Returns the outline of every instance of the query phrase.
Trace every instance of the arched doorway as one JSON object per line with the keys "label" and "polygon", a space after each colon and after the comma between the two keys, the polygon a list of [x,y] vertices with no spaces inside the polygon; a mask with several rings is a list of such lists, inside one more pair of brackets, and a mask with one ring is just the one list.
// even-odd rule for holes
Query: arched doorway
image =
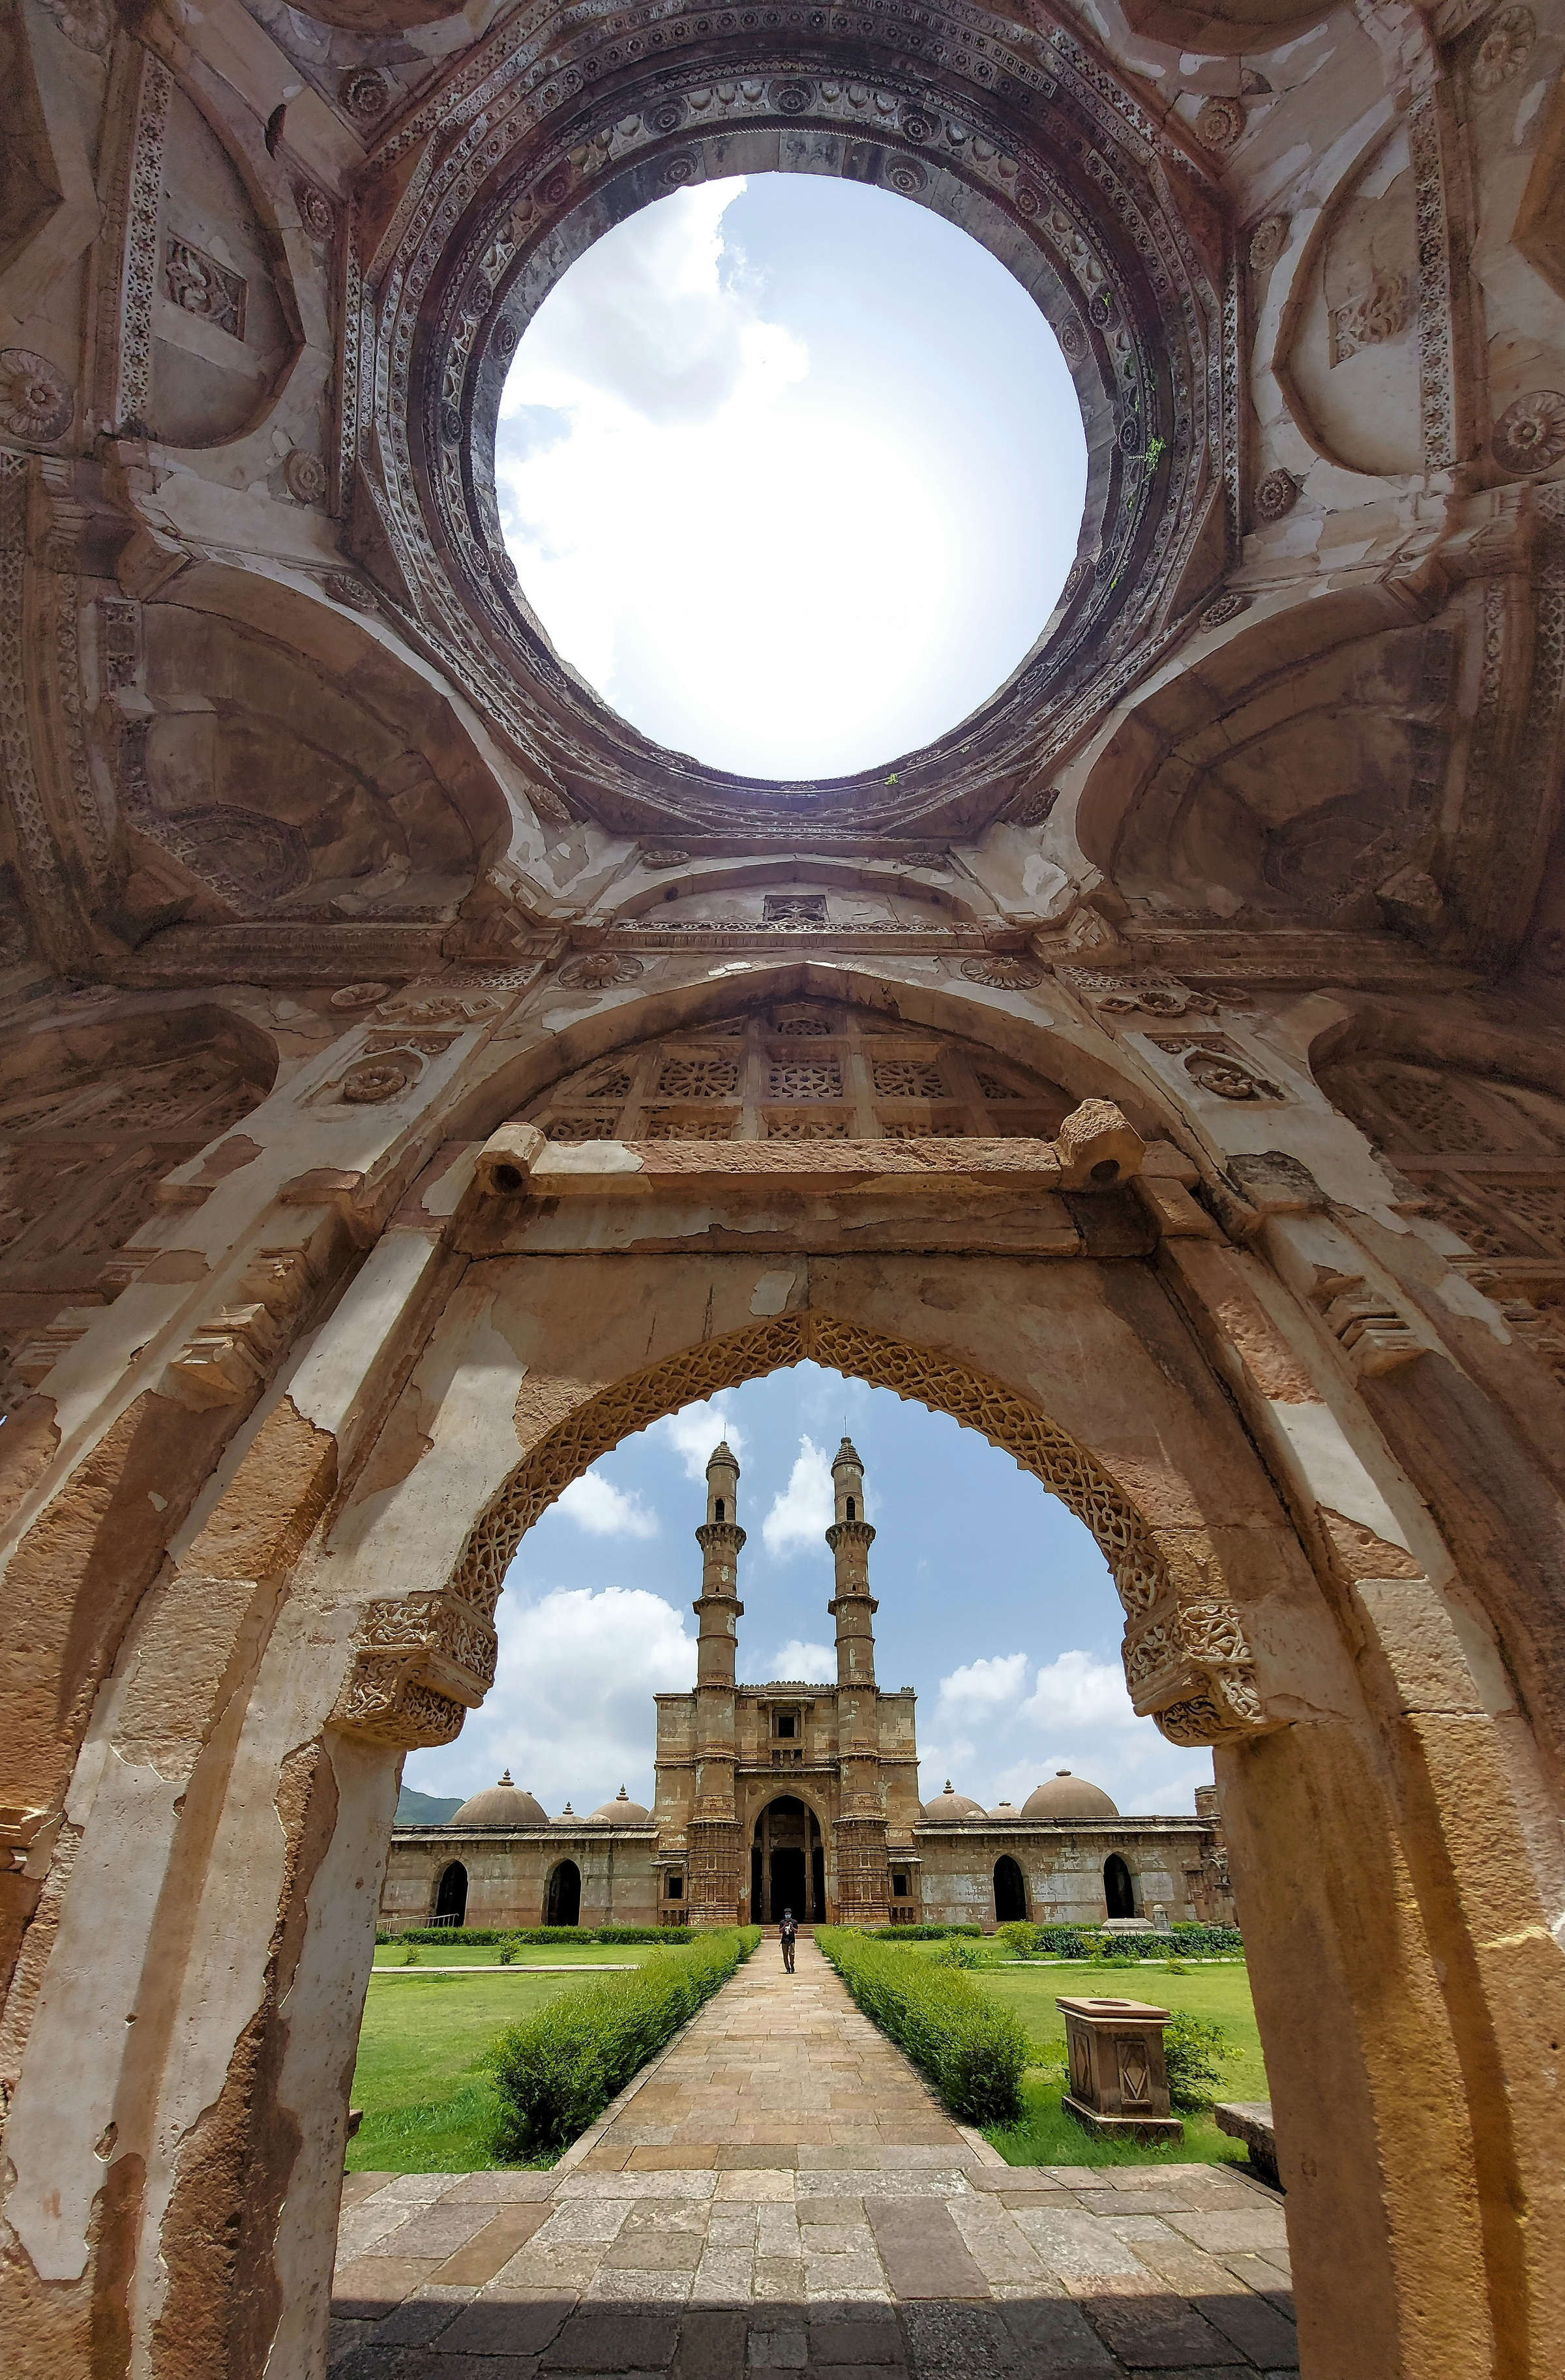
{"label": "arched doorway", "polygon": [[1024,1876],[1017,1861],[1008,1853],[997,1860],[994,1872],[995,1912],[996,1924],[1028,1920],[1029,1913]]}
{"label": "arched doorway", "polygon": [[550,1876],[547,1892],[545,1923],[551,1926],[577,1926],[580,1923],[581,1889],[581,1870],[574,1860],[565,1859],[556,1865]]}
{"label": "arched doorway", "polygon": [[812,1809],[798,1795],[775,1796],[756,1816],[751,1855],[751,1912],[752,1923],[776,1924],[788,1909],[801,1922],[823,1922],[825,1914],[825,1849],[819,1822]]}
{"label": "arched doorway", "polygon": [[1104,1883],[1107,1917],[1117,1920],[1134,1918],[1135,1912],[1133,1883],[1126,1862],[1119,1853],[1110,1853],[1104,1863]]}
{"label": "arched doorway", "polygon": [[[242,1722],[249,1770],[306,1775],[290,1839],[350,1884],[395,1807],[397,1767],[409,1744],[450,1742],[493,1677],[493,1612],[507,1564],[531,1523],[610,1445],[695,1399],[805,1358],[891,1389],[981,1429],[1088,1522],[1111,1564],[1127,1614],[1125,1664],[1138,1702],[1179,1744],[1213,1744],[1279,2131],[1291,2144],[1288,2218],[1314,2368],[1354,2380],[1332,2339],[1387,2372],[1412,2368],[1398,2342],[1480,2321],[1490,2274],[1525,2293],[1532,2235],[1514,2226],[1496,2248],[1460,2188],[1434,2195],[1420,2185],[1437,2154],[1466,2187],[1493,2175],[1520,2204],[1553,2168],[1532,2102],[1506,2103],[1504,2131],[1463,2053],[1477,2031],[1510,2071],[1553,2017],[1547,1973],[1532,1995],[1455,1964],[1483,1910],[1531,1911],[1519,1849],[1500,1881],[1463,1832],[1455,1771],[1406,1767],[1402,1737],[1366,1699],[1339,1608],[1417,1677],[1418,1628],[1445,1609],[1391,1530],[1437,1551],[1432,1525],[1412,1529],[1382,1497],[1378,1533],[1306,1538],[1260,1457],[1292,1448],[1293,1487],[1335,1410],[1320,1395],[1311,1430],[1284,1439],[1254,1384],[1314,1395],[1314,1342],[1302,1325],[1287,1339],[1250,1287],[1245,1258],[1204,1238],[1165,1242],[1160,1265],[946,1254],[817,1253],[803,1251],[617,1257],[617,1296],[587,1300],[576,1257],[497,1246],[433,1318],[397,1289],[401,1245],[375,1250],[364,1276],[387,1295],[373,1346],[348,1345],[366,1300],[326,1326],[305,1363],[340,1362],[352,1379],[406,1354],[408,1384],[375,1436],[346,1437],[358,1465],[311,1549],[360,1632],[334,1669],[320,1657],[319,1599],[283,1598]],[[315,2124],[251,2268],[311,2275],[328,2263],[347,2116],[314,2084]],[[295,2011],[316,2011],[311,2075],[347,2070],[348,2012],[364,1992],[371,1937],[303,1927]],[[308,1539],[337,1474],[279,1468],[298,1413],[271,1415],[240,1466],[236,1500],[268,1518],[266,1547]],[[226,1905],[226,1952],[266,1998],[275,1911],[304,1906],[293,1867],[275,1887]],[[230,1874],[262,1875],[277,1840],[278,1800],[247,1790],[222,1804],[216,1852]],[[59,2160],[43,2095],[22,2091],[6,2129],[34,2207]],[[92,1819],[68,1891],[85,1927],[124,1839]],[[45,2076],[71,2055],[62,2016],[42,1999],[28,2056]],[[225,2186],[204,2152],[177,2180],[176,2219]],[[1341,1433],[1317,1497],[1371,1493]],[[1410,2107],[1404,2076],[1412,2040],[1443,2082]],[[1442,1618],[1450,1676],[1467,1678],[1461,1645]],[[694,1900],[709,1854],[692,1842],[686,1878]],[[288,2280],[289,2320],[311,2321],[302,2283]],[[1165,1287],[1162,1262],[1184,1266],[1181,1309]],[[171,2067],[162,2087],[172,2121],[186,2084]],[[1493,1736],[1473,1690],[1469,1745]],[[1392,1891],[1405,1920],[1388,1942],[1382,1914]],[[249,2181],[230,2188],[236,2219],[255,2203]],[[1377,1463],[1373,1415],[1354,1422]],[[1437,1840],[1450,1864],[1437,1876],[1426,1853]],[[234,1527],[220,1500],[208,1531]],[[1460,2380],[1488,2369],[1467,2353]],[[1498,1796],[1486,1824],[1509,1824]]]}
{"label": "arched doorway", "polygon": [[433,1922],[439,1925],[461,1926],[465,1920],[469,1884],[468,1873],[462,1862],[453,1862],[446,1865],[440,1877]]}

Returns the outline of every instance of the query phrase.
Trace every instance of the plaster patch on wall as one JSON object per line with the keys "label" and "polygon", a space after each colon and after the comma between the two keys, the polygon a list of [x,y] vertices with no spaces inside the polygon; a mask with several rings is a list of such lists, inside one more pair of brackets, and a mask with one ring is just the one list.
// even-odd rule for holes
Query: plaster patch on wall
{"label": "plaster patch on wall", "polygon": [[772,1271],[760,1276],[750,1300],[750,1312],[756,1318],[772,1318],[786,1310],[798,1276],[794,1272]]}

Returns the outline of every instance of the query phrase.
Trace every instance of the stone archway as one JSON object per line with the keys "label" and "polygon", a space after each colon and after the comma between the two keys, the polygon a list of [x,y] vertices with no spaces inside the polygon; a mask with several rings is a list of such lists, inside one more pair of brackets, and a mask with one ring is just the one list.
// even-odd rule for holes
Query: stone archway
{"label": "stone archway", "polygon": [[[132,2299],[234,2334],[236,2285],[267,2293],[269,2353],[309,2360],[340,2181],[346,2062],[365,1985],[401,1749],[447,1739],[486,1688],[495,1597],[523,1530],[606,1446],[691,1400],[808,1355],[948,1411],[1009,1451],[1094,1527],[1125,1601],[1131,1691],[1180,1741],[1213,1742],[1285,2156],[1304,2335],[1316,2371],[1353,2380],[1335,2341],[1368,2341],[1387,2372],[1412,2371],[1406,2342],[1438,2337],[1449,2369],[1478,2380],[1496,2296],[1529,2314],[1523,2239],[1478,2219],[1491,2173],[1524,2192],[1552,2151],[1488,2086],[1548,2020],[1547,1996],[1468,1992],[1467,1929],[1492,1902],[1509,1790],[1498,1757],[1476,1866],[1460,1814],[1385,1693],[1365,1694],[1361,1638],[1344,1635],[1344,1597],[1387,1665],[1434,1644],[1454,1682],[1462,1658],[1437,1596],[1384,1533],[1349,1577],[1284,1504],[1235,1406],[1264,1419],[1250,1386],[1258,1378],[1322,1440],[1331,1411],[1269,1318],[1241,1258],[1203,1242],[1163,1257],[970,1254],[654,1253],[612,1257],[614,1297],[584,1299],[580,1257],[501,1250],[442,1266],[459,1229],[389,1232],[336,1318],[290,1374],[287,1410],[341,1422],[353,1468],[327,1514],[308,1467],[287,1475],[264,1430],[235,1480],[282,1549],[275,1619],[228,1730],[197,1766],[214,1782],[199,1884],[222,1936],[197,1929],[157,2002],[165,2035],[200,2047],[135,2078],[153,2095],[161,2142],[125,2237]],[[102,2183],[93,2147],[121,2092],[124,2031],[101,2026],[104,1893],[137,1894],[117,1868],[127,1786],[112,1769],[82,1840],[55,1935],[60,1974],[91,1980],[91,2004],[63,1989],[40,2003],[31,2046],[41,2079],[74,2061],[73,2104],[100,2119],[83,2143],[24,2072],[9,2127],[18,2235],[34,2265],[63,2263]],[[212,1587],[182,1572],[132,1640],[132,1675],[176,1622],[181,1595]],[[205,2245],[223,2189],[254,2246],[220,2269]],[[201,2110],[217,2102],[242,2156],[216,2168]],[[129,1921],[113,1937],[112,1963],[145,1959]],[[1489,1724],[1473,1697],[1464,1742],[1471,1761]],[[204,1545],[223,1545],[229,1502],[202,1522]],[[1432,2206],[1426,2179],[1437,2168],[1459,2180]],[[1409,2059],[1435,2080],[1411,2102]],[[147,1742],[146,1692],[126,1710]],[[285,1522],[279,1500],[300,1494],[306,1519]],[[1343,1445],[1331,1483],[1340,1500],[1351,1457]],[[156,1932],[157,1894],[133,1920]],[[1507,1906],[1528,1906],[1519,1866]]]}

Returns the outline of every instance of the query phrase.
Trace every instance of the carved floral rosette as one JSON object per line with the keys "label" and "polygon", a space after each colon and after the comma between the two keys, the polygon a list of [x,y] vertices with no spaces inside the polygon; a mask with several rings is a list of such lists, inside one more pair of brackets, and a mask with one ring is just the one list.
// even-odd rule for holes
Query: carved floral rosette
{"label": "carved floral rosette", "polygon": [[1265,1719],[1249,1645],[1238,1610],[1221,1597],[1201,1596],[1186,1599],[1166,1595],[1126,1630],[1122,1657],[1133,1707],[1139,1716],[1153,1718],[1162,1732],[1179,1744],[1199,1745],[1248,1734],[1265,1727]]}
{"label": "carved floral rosette", "polygon": [[374,1600],[364,1609],[356,1633],[357,1658],[333,1712],[332,1724],[341,1731],[373,1742],[410,1749],[451,1742],[458,1731],[467,1709],[479,1706],[493,1682],[497,1654],[496,1634],[482,1612],[447,1591]]}

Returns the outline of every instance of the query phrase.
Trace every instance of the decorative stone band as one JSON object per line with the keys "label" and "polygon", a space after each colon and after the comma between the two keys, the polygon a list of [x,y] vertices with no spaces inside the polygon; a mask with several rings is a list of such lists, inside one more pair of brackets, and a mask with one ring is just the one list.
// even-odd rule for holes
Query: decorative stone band
{"label": "decorative stone band", "polygon": [[497,1649],[495,1632],[480,1611],[447,1592],[374,1601],[365,1609],[356,1634],[357,1658],[334,1710],[331,1723],[342,1731],[376,1742],[411,1748],[449,1742],[459,1730],[467,1708],[479,1706],[494,1680]]}
{"label": "decorative stone band", "polygon": [[1266,1723],[1246,1634],[1236,1609],[1225,1599],[1208,1597],[1183,1600],[1161,1597],[1145,1619],[1127,1628],[1122,1655],[1132,1704],[1139,1716],[1151,1717],[1172,1741],[1186,1744],[1210,1743],[1263,1730]]}

